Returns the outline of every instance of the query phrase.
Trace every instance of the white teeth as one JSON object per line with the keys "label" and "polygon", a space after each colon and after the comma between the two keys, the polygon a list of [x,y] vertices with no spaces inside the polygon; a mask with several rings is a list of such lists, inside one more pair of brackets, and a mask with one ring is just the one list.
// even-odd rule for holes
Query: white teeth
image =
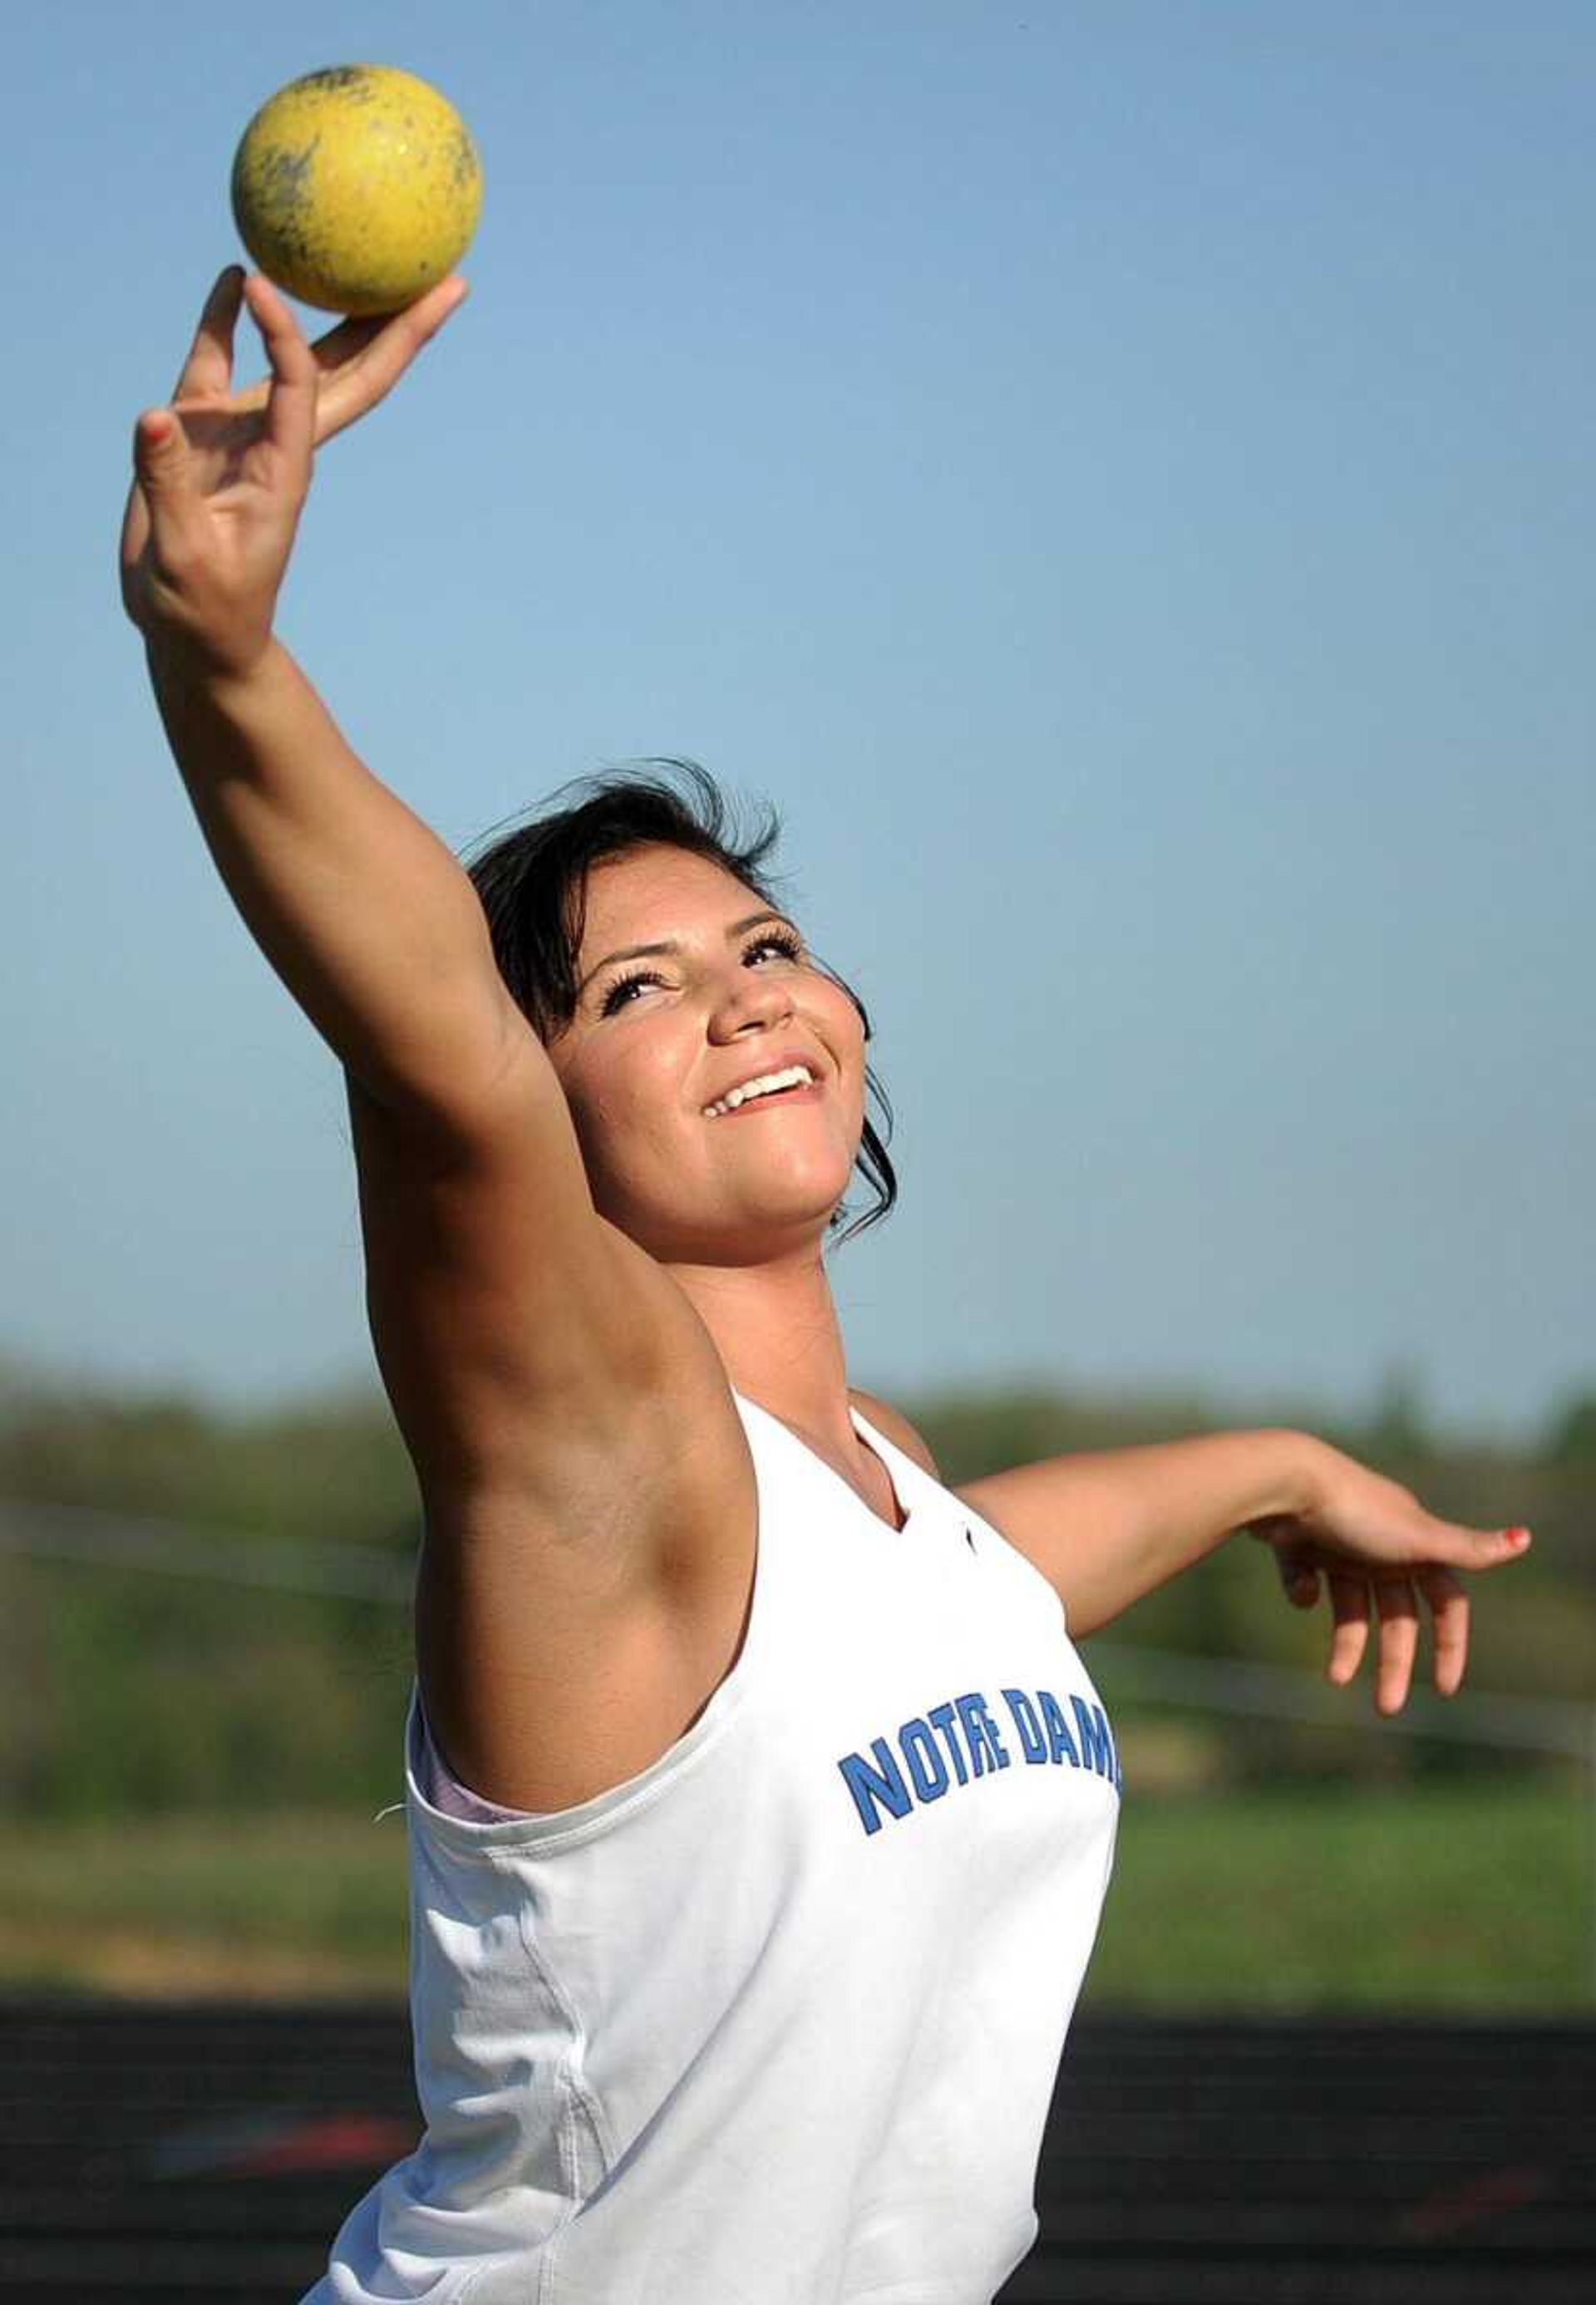
{"label": "white teeth", "polygon": [[806,1066],[795,1065],[783,1070],[752,1079],[730,1091],[726,1097],[704,1108],[704,1118],[721,1117],[735,1110],[746,1101],[791,1087],[812,1084],[813,1076]]}

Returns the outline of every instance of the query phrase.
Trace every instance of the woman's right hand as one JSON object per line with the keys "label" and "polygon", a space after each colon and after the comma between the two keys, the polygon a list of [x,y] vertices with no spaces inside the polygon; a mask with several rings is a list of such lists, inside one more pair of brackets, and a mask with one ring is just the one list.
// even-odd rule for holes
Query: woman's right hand
{"label": "woman's right hand", "polygon": [[[314,448],[365,414],[382,399],[467,294],[464,281],[452,276],[396,315],[344,321],[312,345],[307,343],[284,300],[267,280],[233,265],[221,273],[209,295],[170,407],[145,411],[134,430],[134,475],[122,531],[121,571],[123,606],[152,649],[214,678],[247,676],[267,651],[276,599],[310,482]],[[241,305],[246,302],[263,339],[270,378],[242,392],[233,391],[233,335]]]}

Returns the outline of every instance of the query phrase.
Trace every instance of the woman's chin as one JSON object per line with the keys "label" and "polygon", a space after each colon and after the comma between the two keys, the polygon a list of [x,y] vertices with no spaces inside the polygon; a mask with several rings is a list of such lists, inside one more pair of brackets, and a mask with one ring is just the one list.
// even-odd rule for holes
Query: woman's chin
{"label": "woman's chin", "polygon": [[817,1254],[825,1246],[843,1191],[828,1182],[804,1191],[791,1188],[755,1203],[705,1212],[694,1221],[685,1221],[682,1211],[658,1221],[613,1220],[661,1264],[743,1266],[785,1260],[811,1249]]}

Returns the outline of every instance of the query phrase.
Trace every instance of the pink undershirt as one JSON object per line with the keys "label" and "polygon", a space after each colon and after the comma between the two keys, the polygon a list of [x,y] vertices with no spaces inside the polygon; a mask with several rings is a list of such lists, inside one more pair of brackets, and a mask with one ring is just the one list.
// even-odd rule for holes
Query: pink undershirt
{"label": "pink undershirt", "polygon": [[476,1824],[492,1824],[517,1819],[531,1813],[488,1801],[455,1779],[433,1740],[423,1713],[420,1718],[420,1790],[432,1807],[446,1815]]}

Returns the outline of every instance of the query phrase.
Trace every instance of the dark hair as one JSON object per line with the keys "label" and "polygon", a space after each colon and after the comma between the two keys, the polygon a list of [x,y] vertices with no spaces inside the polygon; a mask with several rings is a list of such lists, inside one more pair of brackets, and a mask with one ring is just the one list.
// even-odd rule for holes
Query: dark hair
{"label": "dark hair", "polygon": [[[694,761],[667,758],[565,786],[550,797],[565,804],[501,835],[495,827],[466,864],[486,914],[498,968],[514,1000],[545,1045],[558,1036],[574,1016],[578,996],[577,957],[583,932],[588,875],[595,866],[649,845],[673,846],[713,861],[760,898],[778,910],[770,863],[779,835],[779,818],[767,803],[746,829],[711,775]],[[866,1067],[866,1084],[882,1125],[865,1119],[856,1167],[875,1197],[839,1234],[839,1243],[887,1215],[897,1197],[896,1178],[887,1147],[892,1127],[891,1107],[872,1068]],[[825,970],[854,1003],[868,1042],[871,1030],[864,1004],[839,975]],[[848,1212],[845,1203],[833,1218],[834,1226]]]}

